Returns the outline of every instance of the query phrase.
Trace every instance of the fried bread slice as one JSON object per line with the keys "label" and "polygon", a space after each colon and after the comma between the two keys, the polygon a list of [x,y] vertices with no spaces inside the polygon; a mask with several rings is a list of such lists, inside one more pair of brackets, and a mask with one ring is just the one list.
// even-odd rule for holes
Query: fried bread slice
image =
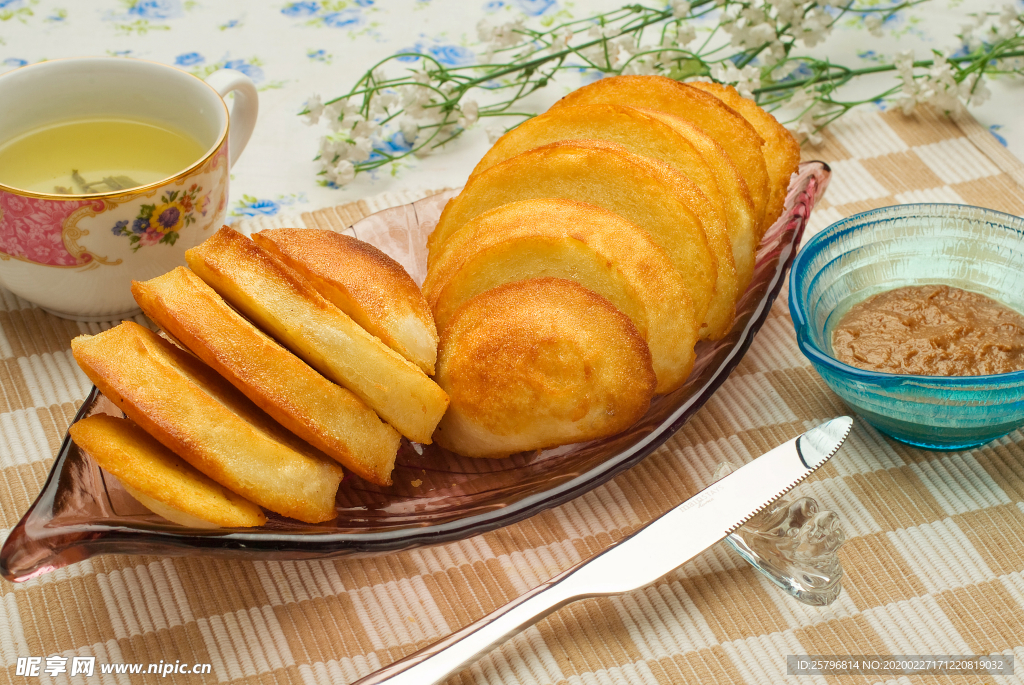
{"label": "fried bread slice", "polygon": [[193,271],[225,299],[265,331],[328,378],[349,389],[401,434],[417,442],[429,444],[433,431],[449,403],[446,395],[423,371],[365,331],[343,312],[324,298],[299,274],[245,236],[225,226],[199,246],[186,251],[186,260]]}
{"label": "fried bread slice", "polygon": [[714,171],[698,150],[683,136],[670,126],[638,109],[612,104],[596,104],[557,108],[525,121],[499,138],[474,169],[471,176],[523,152],[558,141],[585,139],[606,141],[620,144],[632,153],[660,160],[671,165],[692,180],[708,198],[711,210],[724,226],[725,220],[722,194]]}
{"label": "fried bread slice", "polygon": [[428,239],[428,271],[448,236],[472,219],[490,209],[519,200],[543,198],[565,198],[597,206],[617,214],[645,230],[656,244],[663,248],[682,277],[693,302],[696,319],[704,323],[714,294],[718,271],[716,253],[711,250],[704,226],[693,207],[706,200],[692,182],[686,183],[666,164],[633,154],[614,144],[595,141],[563,141],[525,152],[498,164],[471,178],[461,193],[448,202],[435,229]]}
{"label": "fried bread slice", "polygon": [[415,282],[400,264],[374,246],[347,235],[319,229],[280,228],[265,230],[252,235],[253,241],[276,256],[307,279],[320,294],[348,315],[366,331],[418,366],[429,375],[433,375],[437,352],[438,336],[430,309]]}
{"label": "fried bread slice", "polygon": [[508,283],[471,298],[456,313],[441,336],[437,379],[451,396],[451,406],[436,432],[437,443],[450,450],[471,457],[498,457],[518,452],[607,437],[628,428],[647,411],[656,383],[648,348],[629,319],[604,299],[570,280],[543,278]]}
{"label": "fried bread slice", "polygon": [[680,117],[656,110],[642,109],[639,110],[669,126],[677,133],[687,139],[713,169],[723,197],[727,228],[733,248],[734,261],[740,293],[744,292],[752,279],[756,252],[760,238],[760,228],[755,219],[755,209],[745,182],[733,162],[724,149],[700,128]]}
{"label": "fried bread slice", "polygon": [[146,432],[211,479],[248,500],[274,512],[310,523],[319,523],[336,517],[334,500],[343,472],[337,464],[285,430],[200,360],[147,329],[132,322],[125,322],[100,334],[75,337],[71,344],[76,361],[98,388]]}
{"label": "fried bread slice", "polygon": [[384,422],[352,392],[329,381],[230,308],[214,290],[184,266],[145,282],[132,282],[132,293],[145,314],[285,427],[364,479],[382,485],[389,485],[400,439],[398,432]]}
{"label": "fried bread slice", "polygon": [[791,177],[798,170],[801,152],[799,143],[786,127],[779,123],[773,115],[757,105],[754,101],[743,97],[731,86],[714,83],[693,83],[692,86],[716,96],[746,119],[765,141],[764,154],[769,180],[770,191],[765,215],[760,228],[761,236],[781,216]]}
{"label": "fried bread slice", "polygon": [[534,278],[553,277],[571,280],[600,295],[628,317],[648,344],[657,381],[656,393],[666,393],[680,386],[692,370],[698,326],[686,286],[663,249],[657,246],[643,230],[615,214],[594,206],[563,199],[532,199],[503,205],[478,216],[448,237],[424,284],[424,293],[434,306],[437,324],[443,329],[458,309],[476,295],[506,283]]}
{"label": "fried bread slice", "polygon": [[764,141],[754,128],[737,112],[709,93],[666,77],[650,75],[627,75],[601,79],[576,90],[559,100],[551,109],[588,104],[609,103],[663,111],[683,118],[697,125],[718,142],[727,152],[744,178],[755,206],[755,217],[758,225],[762,223],[769,194],[768,177],[762,146]]}
{"label": "fried bread slice", "polygon": [[117,478],[129,493],[149,509],[173,522],[192,527],[252,527],[264,525],[266,517],[259,507],[213,481],[170,451],[129,419],[99,414],[79,420],[68,429],[72,440],[102,468]]}
{"label": "fried bread slice", "polygon": [[738,278],[728,269],[728,262],[735,262],[732,243],[726,223],[723,197],[713,170],[694,146],[670,126],[636,109],[612,104],[596,104],[557,108],[524,122],[498,140],[474,170],[474,174],[525,151],[563,140],[599,140],[620,145],[631,153],[666,163],[696,185],[707,200],[699,208],[691,206],[694,211],[699,211],[710,245],[715,252],[720,268],[719,276],[706,327],[701,330],[702,337],[718,339],[730,329],[734,317],[735,303],[739,296]]}

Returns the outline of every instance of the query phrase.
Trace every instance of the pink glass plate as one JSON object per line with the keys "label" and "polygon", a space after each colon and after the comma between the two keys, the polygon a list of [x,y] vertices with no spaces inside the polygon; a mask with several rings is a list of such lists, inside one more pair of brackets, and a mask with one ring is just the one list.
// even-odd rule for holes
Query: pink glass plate
{"label": "pink glass plate", "polygon": [[[402,442],[391,488],[377,487],[353,477],[344,479],[337,497],[338,518],[323,524],[312,525],[269,514],[267,526],[257,529],[188,529],[169,522],[143,508],[66,437],[40,495],[9,536],[0,553],[0,573],[9,580],[22,581],[98,554],[214,555],[265,559],[298,559],[381,553],[462,539],[512,523],[579,496],[639,462],[673,435],[709,398],[740,361],[766,317],[789,269],[809,214],[827,186],[831,171],[823,162],[807,162],[791,185],[784,214],[762,239],[752,283],[737,306],[737,320],[730,334],[720,341],[698,343],[696,368],[682,389],[655,399],[646,415],[629,430],[612,438],[494,460],[462,458],[433,445],[421,446]],[[353,227],[357,235],[396,256],[413,275],[422,271],[425,253],[422,239],[435,223],[448,193],[376,214]],[[74,420],[97,413],[122,414],[94,388]]]}

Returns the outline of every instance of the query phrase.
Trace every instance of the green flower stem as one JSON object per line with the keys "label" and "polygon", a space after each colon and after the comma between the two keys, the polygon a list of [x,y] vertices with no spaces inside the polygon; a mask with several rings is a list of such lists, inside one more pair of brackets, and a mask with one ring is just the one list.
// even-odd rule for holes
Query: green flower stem
{"label": "green flower stem", "polygon": [[[878,65],[856,69],[852,69],[839,65],[827,63],[826,69],[839,72],[839,75],[827,74],[788,81],[784,81],[754,89],[753,92],[757,95],[781,91],[788,91],[824,83],[842,85],[856,77],[879,73],[895,71],[897,67],[893,64]],[[1015,50],[1000,54],[989,54],[985,57],[986,61],[992,59],[1000,59],[1016,57],[1024,57],[1024,50]],[[958,57],[951,57],[947,61],[955,64],[972,63],[979,59],[979,56],[966,55]],[[935,65],[935,60],[918,60],[913,62],[914,68],[927,68]],[[873,98],[862,102],[869,102],[879,98]],[[964,71],[969,73],[973,69]]]}

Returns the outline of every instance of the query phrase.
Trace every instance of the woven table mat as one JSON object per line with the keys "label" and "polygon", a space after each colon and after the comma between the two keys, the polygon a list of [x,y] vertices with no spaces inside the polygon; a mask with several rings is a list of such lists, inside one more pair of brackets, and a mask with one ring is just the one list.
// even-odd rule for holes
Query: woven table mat
{"label": "woven table mat", "polygon": [[[821,421],[848,412],[797,351],[784,291],[742,363],[693,420],[656,453],[631,470],[574,501],[507,528],[448,545],[367,559],[279,562],[116,556],[97,557],[18,585],[0,581],[0,681],[33,682],[15,673],[18,656],[96,656],[96,663],[211,663],[209,676],[168,676],[167,682],[347,683],[444,636],[600,550],[706,485],[720,461],[745,462]],[[796,491],[839,513],[850,538],[839,554],[846,573],[840,598],[829,608],[808,608],[780,592],[720,544],[655,584],[624,596],[580,601],[562,609],[452,679],[462,683],[854,683],[867,682],[1020,683],[1022,677],[786,677],[786,654],[1015,654],[1019,673],[1024,673],[1024,439],[1020,431],[970,452],[925,452],[894,443],[859,421],[842,452]],[[888,112],[855,115],[832,124],[820,146],[805,149],[805,157],[829,161],[835,174],[824,200],[811,216],[810,234],[849,214],[888,204],[928,201],[970,203],[1024,215],[1024,167],[973,120]],[[13,527],[39,491],[70,420],[91,386],[69,353],[70,338],[108,326],[60,320],[0,290],[0,540]],[[400,193],[288,218],[253,219],[238,226],[247,231],[287,224],[340,230],[374,211],[417,198]],[[71,682],[129,682],[129,676],[101,675]]]}

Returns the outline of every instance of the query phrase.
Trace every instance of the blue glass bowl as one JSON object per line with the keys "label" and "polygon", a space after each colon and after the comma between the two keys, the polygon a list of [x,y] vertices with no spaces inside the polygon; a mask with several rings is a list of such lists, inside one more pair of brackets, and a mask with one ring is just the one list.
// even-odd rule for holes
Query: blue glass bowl
{"label": "blue glass bowl", "polygon": [[836,323],[853,305],[879,292],[903,286],[943,283],[983,294],[1024,313],[1024,219],[987,209],[954,204],[909,204],[872,210],[841,220],[812,238],[795,258],[790,277],[790,306],[799,346],[828,385],[858,414],[881,431],[901,441],[924,448],[945,450],[962,449],[983,444],[1024,425],[1024,371],[994,375],[949,377],[888,374],[864,370],[839,362],[832,356],[831,337]]}

